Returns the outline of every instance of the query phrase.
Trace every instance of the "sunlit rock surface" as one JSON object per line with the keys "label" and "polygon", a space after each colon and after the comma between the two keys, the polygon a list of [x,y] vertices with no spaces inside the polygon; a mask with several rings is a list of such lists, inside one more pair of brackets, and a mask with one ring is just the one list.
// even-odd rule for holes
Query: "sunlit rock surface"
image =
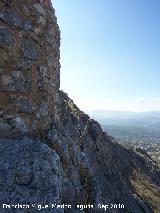
{"label": "sunlit rock surface", "polygon": [[[4,137],[8,136],[11,137],[28,134],[32,135],[45,128],[50,124],[51,118],[56,116],[57,94],[60,83],[60,65],[59,61],[60,55],[59,49],[60,43],[60,33],[59,28],[56,22],[56,18],[50,1],[23,1],[15,0],[13,1],[1,1],[0,4],[0,75],[1,79],[0,84],[0,96],[1,98],[0,107],[3,111],[3,115],[1,118],[0,125],[3,127],[1,133]],[[8,125],[12,125],[12,129],[8,133]]]}

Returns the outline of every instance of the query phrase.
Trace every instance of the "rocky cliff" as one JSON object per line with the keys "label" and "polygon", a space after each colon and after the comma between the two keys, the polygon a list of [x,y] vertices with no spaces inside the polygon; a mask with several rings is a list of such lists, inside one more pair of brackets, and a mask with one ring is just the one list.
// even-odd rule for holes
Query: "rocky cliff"
{"label": "rocky cliff", "polygon": [[2,108],[1,115],[3,112],[2,129],[1,134],[5,136],[8,135],[13,136],[30,134],[32,135],[41,129],[43,129],[48,126],[52,118],[56,116],[57,98],[57,94],[59,89],[60,79],[60,65],[59,61],[60,55],[59,49],[60,43],[60,34],[53,8],[50,1],[14,1],[0,1],[0,61],[1,66],[0,71],[1,75],[0,92],[1,99],[0,108]]}
{"label": "rocky cliff", "polygon": [[78,109],[71,99],[63,92],[59,90],[60,78],[60,65],[59,61],[60,55],[59,49],[60,43],[60,33],[54,11],[51,4],[50,0],[1,0],[0,3],[0,212],[22,212],[26,213],[33,212],[55,212],[59,213],[68,212],[74,213],[83,212],[95,213],[102,212],[127,212],[131,213],[152,212],[158,212],[160,205],[159,199],[160,195],[160,175],[158,165],[152,160],[148,156],[130,149],[125,149],[114,141],[114,139],[103,132],[100,125],[95,121]]}

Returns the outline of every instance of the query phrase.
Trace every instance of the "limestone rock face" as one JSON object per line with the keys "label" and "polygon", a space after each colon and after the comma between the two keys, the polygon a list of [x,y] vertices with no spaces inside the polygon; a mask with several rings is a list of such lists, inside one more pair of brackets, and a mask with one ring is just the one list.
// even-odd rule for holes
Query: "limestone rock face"
{"label": "limestone rock face", "polygon": [[[62,210],[57,211],[51,208],[52,204],[56,203],[60,203],[61,199],[62,181],[62,170],[59,157],[55,151],[50,149],[47,145],[27,139],[19,140],[11,140],[1,139],[0,142],[1,149],[0,150],[0,204],[7,204],[11,205],[20,204],[29,205],[29,210],[27,207],[23,209],[19,209],[19,212],[37,212],[41,210],[42,213],[47,211],[39,208],[38,205],[48,205],[49,207],[47,208],[48,212],[52,212],[63,213]],[[15,209],[11,207],[10,212],[15,212]],[[0,208],[2,213],[8,210]]]}
{"label": "limestone rock face", "polygon": [[[118,213],[144,213],[157,212],[160,208],[160,174],[158,165],[145,154],[134,150],[124,148],[120,145],[110,136],[107,133],[103,132],[99,123],[92,119],[87,115],[83,113],[65,93],[59,90],[60,65],[59,60],[60,33],[55,15],[50,0],[1,0],[0,3],[0,212],[25,212],[32,213],[36,212],[59,213],[67,212],[72,213],[86,212],[93,213],[109,212]],[[4,203],[12,205],[20,204],[29,205],[30,208],[24,208],[16,209],[13,207],[7,210],[1,207]],[[70,205],[71,207],[56,208],[52,204],[56,205],[63,204]],[[76,205],[83,204],[81,211]]]}
{"label": "limestone rock face", "polygon": [[[157,164],[147,156],[133,150],[124,148],[120,145],[111,137],[102,131],[101,127],[98,122],[89,118],[89,116],[80,111],[71,99],[64,93],[60,91],[59,95],[60,99],[59,105],[60,104],[59,110],[60,122],[53,122],[47,133],[47,140],[52,148],[59,154],[64,172],[66,174],[63,180],[62,196],[62,200],[73,203],[94,204],[94,209],[87,209],[91,212],[137,212],[156,212],[160,207],[159,197],[160,193],[160,173]],[[118,209],[111,208],[106,210],[98,208],[98,204],[109,204],[110,208],[112,204],[124,204],[125,208],[124,209],[116,208]],[[68,197],[68,191],[70,191],[70,196]]]}
{"label": "limestone rock face", "polygon": [[[59,77],[60,69],[60,65],[59,61],[60,55],[59,51],[60,41],[60,32],[56,20],[55,14],[50,1],[37,1],[15,0],[13,1],[1,1],[0,4],[0,95],[1,99],[0,103],[0,107],[3,111],[3,117],[1,117],[1,125],[5,124],[1,133],[1,135],[15,136],[26,133],[31,134],[36,133],[49,125],[52,116],[54,117],[56,113],[57,92],[59,88],[60,81]],[[8,132],[7,128],[8,124],[12,126],[12,131]],[[10,116],[13,118],[11,123],[6,116]]]}

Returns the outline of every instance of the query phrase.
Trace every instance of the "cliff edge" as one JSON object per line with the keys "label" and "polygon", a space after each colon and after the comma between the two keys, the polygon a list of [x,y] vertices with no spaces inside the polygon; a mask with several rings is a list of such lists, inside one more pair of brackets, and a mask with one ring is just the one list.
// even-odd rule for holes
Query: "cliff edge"
{"label": "cliff edge", "polygon": [[26,213],[33,212],[61,213],[66,212],[76,213],[81,212],[95,213],[104,212],[143,213],[158,212],[160,209],[160,172],[157,164],[145,154],[129,149],[123,147],[117,143],[107,133],[103,132],[99,123],[85,115],[64,92],[59,90],[60,80],[60,53],[59,49],[60,45],[60,32],[54,10],[50,0],[1,0],[0,3],[0,212],[22,212]]}

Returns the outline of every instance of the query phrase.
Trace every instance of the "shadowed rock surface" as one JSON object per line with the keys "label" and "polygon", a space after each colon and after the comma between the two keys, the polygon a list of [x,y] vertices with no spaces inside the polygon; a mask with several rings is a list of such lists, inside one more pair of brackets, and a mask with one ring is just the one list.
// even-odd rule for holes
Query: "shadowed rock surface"
{"label": "shadowed rock surface", "polygon": [[[28,139],[18,140],[11,140],[1,139],[0,142],[1,149],[0,150],[0,204],[8,204],[12,205],[17,204],[26,204],[30,205],[30,209],[22,209],[18,210],[12,209],[8,212],[37,212],[37,205],[39,204],[43,205],[47,204],[51,206],[52,204],[56,203],[60,203],[61,199],[62,181],[62,170],[59,157],[55,151],[51,149],[46,145],[37,141],[36,142]],[[0,212],[7,212],[6,210],[1,208]],[[34,209],[31,204],[36,204]],[[45,212],[43,209],[41,212]]]}
{"label": "shadowed rock surface", "polygon": [[[67,212],[75,213],[84,212],[92,213],[107,212],[144,213],[157,212],[160,208],[160,172],[157,164],[146,155],[140,152],[124,148],[102,130],[98,122],[89,118],[89,116],[83,113],[65,93],[59,90],[60,80],[60,66],[59,59],[60,33],[55,15],[50,0],[13,0],[7,1],[0,1],[0,122],[0,212],[45,212],[49,213],[54,212],[60,213]],[[3,209],[1,205],[5,203],[9,205],[23,204],[28,204],[30,208],[16,209],[14,206],[9,209]],[[92,204],[94,208],[86,208],[82,211],[77,208],[76,204]],[[66,207],[61,209],[52,206],[52,204],[67,204],[72,205],[72,208]],[[106,211],[97,204],[109,205]],[[38,205],[49,205],[44,209],[38,210]],[[35,207],[30,205],[35,203]]]}

